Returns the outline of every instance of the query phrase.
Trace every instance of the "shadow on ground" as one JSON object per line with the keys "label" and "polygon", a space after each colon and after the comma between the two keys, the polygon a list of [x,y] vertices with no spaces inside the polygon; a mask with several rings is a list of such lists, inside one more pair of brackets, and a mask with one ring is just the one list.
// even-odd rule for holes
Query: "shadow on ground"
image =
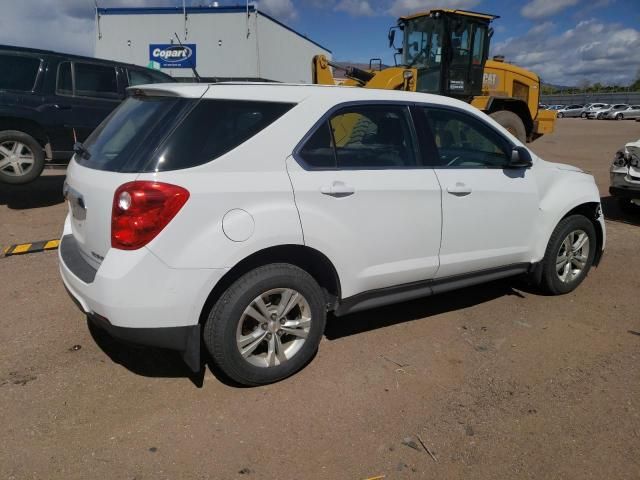
{"label": "shadow on ground", "polygon": [[616,221],[633,225],[640,226],[640,207],[631,207],[628,212],[621,209],[617,198],[611,196],[601,197],[601,202],[605,218],[608,220]]}
{"label": "shadow on ground", "polygon": [[194,374],[183,361],[180,353],[175,351],[155,348],[132,345],[116,340],[103,330],[93,325],[91,321],[87,320],[88,329],[95,342],[112,361],[124,367],[128,370],[140,376],[162,378],[188,378],[198,387],[202,387],[204,372],[204,367],[201,373]]}
{"label": "shadow on ground", "polygon": [[41,176],[34,181],[25,185],[18,185],[0,184],[0,205],[6,205],[11,209],[26,209],[44,207],[55,205],[63,202],[64,198],[62,192],[65,177],[64,173],[53,175],[47,175]]}
{"label": "shadow on ground", "polygon": [[340,317],[329,316],[325,332],[326,339],[333,340],[402,323],[423,319],[436,315],[466,308],[494,300],[507,295],[512,295],[524,298],[520,290],[536,294],[542,294],[526,284],[523,280],[510,278],[481,285],[402,303],[356,313]]}
{"label": "shadow on ground", "polygon": [[[337,318],[332,315],[328,318],[325,333],[327,339],[334,340],[368,331],[425,318],[435,315],[465,308],[490,301],[506,295],[513,295],[523,297],[519,290],[538,294],[523,281],[511,278],[444,294],[357,313]],[[168,378],[188,378],[198,387],[202,386],[206,365],[210,369],[216,378],[224,384],[231,387],[244,387],[228,378],[211,363],[203,344],[202,349],[202,371],[197,374],[192,373],[183,361],[179,352],[148,347],[141,347],[123,343],[114,339],[105,332],[88,321],[89,330],[97,345],[109,356],[111,360],[138,375],[149,377]]]}

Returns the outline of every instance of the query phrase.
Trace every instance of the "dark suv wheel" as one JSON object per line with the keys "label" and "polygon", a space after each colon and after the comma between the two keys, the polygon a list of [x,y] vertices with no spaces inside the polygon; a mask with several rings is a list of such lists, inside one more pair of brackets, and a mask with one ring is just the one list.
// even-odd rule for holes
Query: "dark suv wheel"
{"label": "dark suv wheel", "polygon": [[204,330],[204,342],[216,366],[231,379],[241,384],[252,386],[272,383],[283,379],[297,372],[311,360],[317,350],[324,331],[326,316],[324,296],[317,282],[304,270],[289,264],[272,264],[252,270],[233,283],[223,294],[210,311]]}
{"label": "dark suv wheel", "polygon": [[44,167],[45,156],[41,145],[31,136],[23,132],[11,130],[0,131],[0,183],[19,184],[24,184],[35,180],[41,173]]}

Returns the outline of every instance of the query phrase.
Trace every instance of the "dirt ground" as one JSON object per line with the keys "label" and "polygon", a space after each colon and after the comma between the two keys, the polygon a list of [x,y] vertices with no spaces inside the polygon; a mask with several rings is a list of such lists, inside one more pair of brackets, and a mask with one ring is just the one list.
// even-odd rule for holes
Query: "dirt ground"
{"label": "dirt ground", "polygon": [[[0,450],[0,479],[40,478],[45,479],[107,478],[130,479],[361,479],[380,476],[390,479],[640,479],[640,216],[623,216],[608,196],[608,170],[614,151],[626,142],[640,137],[640,123],[563,119],[558,122],[557,133],[534,142],[533,149],[548,160],[575,164],[596,175],[607,217],[608,246],[602,263],[574,293],[559,297],[544,297],[514,279],[331,320],[316,359],[304,370],[286,381],[266,387],[247,389],[227,385],[207,369],[203,379],[191,378],[176,353],[125,347],[100,334],[91,335],[84,318],[68,297],[58,276],[55,252],[0,258],[0,418],[3,432]],[[61,196],[63,175],[53,173],[22,189],[0,186],[0,246],[58,237],[66,211]]]}

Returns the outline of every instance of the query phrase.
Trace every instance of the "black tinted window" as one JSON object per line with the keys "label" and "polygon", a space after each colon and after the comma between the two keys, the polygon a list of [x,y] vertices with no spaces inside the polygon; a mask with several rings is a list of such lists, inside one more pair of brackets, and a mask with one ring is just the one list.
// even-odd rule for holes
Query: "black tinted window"
{"label": "black tinted window", "polygon": [[76,155],[76,161],[90,168],[112,171],[140,171],[148,159],[150,152],[154,151],[157,144],[152,143],[161,139],[161,135],[168,130],[183,109],[188,107],[189,100],[172,97],[129,97],[107,117],[89,137],[84,144],[90,155],[89,157]]}
{"label": "black tinted window", "polygon": [[40,59],[32,57],[15,55],[0,55],[0,66],[2,70],[0,77],[0,89],[7,90],[29,91],[33,90],[41,61]]}
{"label": "black tinted window", "polygon": [[75,90],[76,95],[81,96],[112,98],[119,98],[115,68],[96,64],[75,63]]}
{"label": "black tinted window", "polygon": [[494,130],[469,114],[462,112],[444,109],[430,108],[421,109],[425,115],[438,153],[438,157],[424,159],[431,165],[435,167],[468,168],[503,168],[509,163],[511,148],[508,142]]}
{"label": "black tinted window", "polygon": [[162,171],[188,168],[206,163],[232,150],[265,128],[293,107],[293,104],[250,101],[228,100],[201,100],[186,118],[164,143],[149,169]]}
{"label": "black tinted window", "polygon": [[298,154],[308,165],[314,168],[336,168],[336,160],[332,137],[328,122],[324,122],[313,134],[306,142]]}
{"label": "black tinted window", "polygon": [[173,81],[162,74],[155,72],[151,69],[143,70],[129,69],[128,72],[129,86],[134,86],[146,84],[161,83],[165,83]]}
{"label": "black tinted window", "polygon": [[59,64],[58,68],[56,89],[58,93],[65,95],[72,95],[73,93],[71,66],[71,62],[64,62]]}

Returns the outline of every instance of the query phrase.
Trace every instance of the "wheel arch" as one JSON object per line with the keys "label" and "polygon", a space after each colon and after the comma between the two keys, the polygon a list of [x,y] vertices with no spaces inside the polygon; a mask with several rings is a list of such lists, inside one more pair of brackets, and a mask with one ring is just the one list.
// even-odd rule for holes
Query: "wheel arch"
{"label": "wheel arch", "polygon": [[33,137],[44,149],[49,142],[49,138],[44,129],[39,123],[33,120],[18,117],[4,116],[0,116],[0,131],[14,130],[23,132]]}
{"label": "wheel arch", "polygon": [[586,202],[574,207],[565,214],[560,220],[576,214],[583,215],[593,223],[596,234],[596,249],[593,264],[594,266],[598,266],[603,253],[603,249],[605,236],[602,226],[598,220],[601,214],[601,204],[598,202]]}
{"label": "wheel arch", "polygon": [[316,280],[322,289],[326,300],[327,310],[333,310],[341,296],[340,280],[336,268],[326,255],[315,249],[304,245],[289,244],[265,248],[250,255],[239,262],[233,267],[218,281],[209,294],[200,313],[199,323],[204,324],[210,310],[223,293],[241,276],[258,267],[274,263],[286,263],[294,265],[306,271]]}

